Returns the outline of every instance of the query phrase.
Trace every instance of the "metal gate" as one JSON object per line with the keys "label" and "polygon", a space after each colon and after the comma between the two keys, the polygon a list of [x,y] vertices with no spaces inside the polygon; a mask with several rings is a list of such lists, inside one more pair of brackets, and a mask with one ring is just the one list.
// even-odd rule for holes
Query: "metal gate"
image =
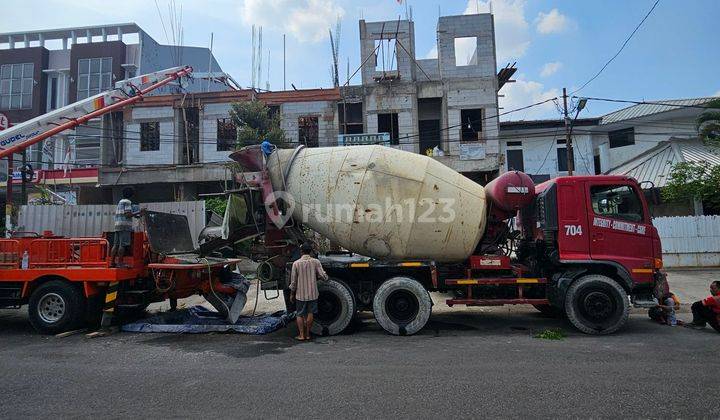
{"label": "metal gate", "polygon": [[[114,221],[115,205],[23,205],[20,209],[18,220],[18,230],[41,233],[46,230],[51,230],[54,234],[69,237],[96,237],[107,231],[114,231]],[[161,212],[176,214],[181,214],[187,216],[192,235],[195,243],[200,232],[205,226],[205,201],[187,201],[183,202],[140,203],[140,208]],[[134,230],[140,230],[139,221],[134,219]]]}

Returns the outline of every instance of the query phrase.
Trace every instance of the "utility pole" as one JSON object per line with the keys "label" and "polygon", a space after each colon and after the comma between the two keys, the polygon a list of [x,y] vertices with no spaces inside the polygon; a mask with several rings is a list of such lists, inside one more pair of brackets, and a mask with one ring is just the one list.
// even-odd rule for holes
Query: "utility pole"
{"label": "utility pole", "polygon": [[6,196],[5,217],[6,237],[10,237],[10,233],[14,228],[14,221],[13,190],[13,184],[12,180],[13,174],[13,161],[14,155],[10,154],[7,158],[8,164],[8,170],[6,186]]}
{"label": "utility pole", "polygon": [[[209,75],[213,70],[212,69],[212,63],[213,53],[212,55],[213,47],[214,34],[215,33],[211,32],[210,45],[209,52],[208,71]],[[206,83],[207,85],[207,92],[211,91],[210,90],[211,79],[209,76],[208,79]]]}
{"label": "utility pole", "polygon": [[284,33],[283,35],[283,91],[287,90],[286,89],[286,37]]}
{"label": "utility pole", "polygon": [[23,149],[22,154],[22,163],[20,173],[21,171],[21,198],[20,205],[27,205],[27,185],[26,187],[27,177],[26,171],[27,167],[27,149]]}
{"label": "utility pole", "polygon": [[563,97],[564,119],[566,138],[567,167],[569,176],[573,176],[574,168],[573,149],[571,133],[571,121],[568,115],[567,96],[566,88],[563,88]]}

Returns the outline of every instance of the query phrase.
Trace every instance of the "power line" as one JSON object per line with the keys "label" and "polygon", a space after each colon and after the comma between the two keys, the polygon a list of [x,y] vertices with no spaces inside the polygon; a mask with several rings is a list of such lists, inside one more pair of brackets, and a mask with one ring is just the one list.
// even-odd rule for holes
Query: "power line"
{"label": "power line", "polygon": [[[629,103],[641,105],[647,105],[668,106],[680,108],[688,108],[711,109],[716,109],[710,106],[698,105],[692,105],[676,104],[658,101],[639,101],[616,99],[607,98],[589,97],[581,97],[588,100],[603,101],[607,102],[624,103]],[[618,112],[622,111],[622,109],[611,113]],[[572,98],[578,98],[580,97],[574,96]]]}
{"label": "power line", "polygon": [[[489,119],[498,118],[501,116],[516,112],[527,109],[544,104],[551,101],[554,101],[557,97],[542,101],[508,111],[494,115],[489,116],[472,121],[469,121],[470,124],[484,121]],[[438,132],[446,131],[451,129],[460,127],[469,122],[462,122],[459,124],[449,126],[435,130],[428,130],[423,133],[434,132]],[[420,133],[416,133],[412,134],[408,134],[403,137],[398,137],[398,140],[416,137],[420,137]]]}
{"label": "power line", "polygon": [[[553,139],[550,143],[550,147],[543,160],[536,174],[533,175],[538,175],[544,166],[549,156],[550,152],[554,149],[556,149],[556,142],[554,138]],[[560,127],[557,127],[553,136],[553,137],[557,137],[557,131],[558,133]]]}
{"label": "power line", "polygon": [[571,96],[578,92],[584,88],[598,77],[608,66],[622,51],[642,25],[645,21],[650,15],[659,3],[660,0],[656,0],[652,7],[624,42],[621,46],[619,50],[607,61],[597,73],[587,81],[579,88],[571,93]]}
{"label": "power line", "polygon": [[[493,140],[516,139],[545,137],[549,134],[555,133],[557,130],[549,129],[551,130],[534,131],[531,133],[513,133],[494,135],[488,135],[483,138],[486,140]],[[93,138],[109,140],[118,140],[127,143],[141,143],[142,139],[134,137],[106,135],[102,134],[72,134],[65,136],[73,138]],[[635,131],[635,135],[693,135],[698,133],[693,129],[689,130],[686,128],[681,131]],[[159,144],[184,144],[184,137],[167,133],[169,134],[160,134]],[[463,124],[450,127],[430,130],[424,130],[419,133],[409,134],[399,138],[398,140],[413,138],[425,134],[430,135],[437,134],[448,129],[455,128]],[[607,131],[587,128],[574,127],[573,132],[580,134],[603,134]],[[202,145],[217,145],[218,141],[231,140],[227,139],[202,138],[202,137],[192,143]],[[656,125],[649,123],[632,124],[636,127],[643,127],[669,129],[673,125]],[[298,145],[298,142],[287,141],[276,143],[279,146],[289,146],[294,147]],[[419,144],[419,141],[402,142],[398,144]],[[379,141],[374,144],[380,144],[385,143],[384,141]],[[462,140],[458,139],[449,142],[459,142]],[[130,133],[140,133],[135,131],[127,131]],[[473,123],[481,120],[469,121]]]}
{"label": "power line", "polygon": [[[470,121],[471,124],[501,117],[502,116],[545,104],[558,98],[549,98],[549,99],[493,115]],[[416,133],[408,133],[401,137],[398,137],[398,141],[404,139],[408,139],[418,137],[422,134],[434,134],[460,127],[468,123],[468,121],[434,130],[427,130]],[[79,134],[66,135],[66,136],[79,137],[90,137],[97,136],[109,139],[125,139],[125,140],[138,142],[141,140],[137,138],[111,136],[111,135],[106,136],[89,134],[85,135]],[[177,139],[181,141],[185,141],[185,136],[168,133],[160,133],[158,137]],[[217,139],[200,138],[198,144],[217,144]],[[95,130],[101,131],[105,130],[101,127],[93,126],[86,123],[79,126]],[[142,135],[141,131],[122,129],[123,133],[129,133]],[[420,142],[405,142],[402,144],[411,144]],[[296,144],[293,142],[279,143],[282,144]],[[491,136],[494,138],[503,138],[503,136]]]}

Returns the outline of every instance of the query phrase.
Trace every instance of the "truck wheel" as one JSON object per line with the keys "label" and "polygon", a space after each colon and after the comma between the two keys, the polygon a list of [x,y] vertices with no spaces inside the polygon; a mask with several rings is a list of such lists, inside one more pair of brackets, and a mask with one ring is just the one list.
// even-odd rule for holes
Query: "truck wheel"
{"label": "truck wheel", "polygon": [[432,309],[432,302],[426,289],[417,281],[408,277],[394,277],[382,283],[376,292],[373,301],[374,316],[378,323],[388,332],[395,335],[411,335],[421,330],[429,319]]}
{"label": "truck wheel", "polygon": [[356,312],[356,305],[354,296],[350,288],[343,282],[337,279],[330,279],[318,282],[318,312],[315,317],[311,330],[314,334],[323,336],[339,334],[346,329],[352,320]]}
{"label": "truck wheel", "polygon": [[563,310],[549,304],[533,304],[532,306],[540,312],[543,316],[553,318],[560,318],[563,314]]}
{"label": "truck wheel", "polygon": [[55,334],[75,329],[81,326],[86,314],[85,309],[86,301],[80,289],[65,281],[54,280],[43,284],[34,291],[29,300],[28,314],[30,322],[36,330],[44,334]]}
{"label": "truck wheel", "polygon": [[602,275],[586,275],[575,281],[568,289],[565,304],[565,311],[568,318],[575,327],[582,332],[588,334],[603,335],[613,333],[622,327],[628,319],[630,306],[627,293],[617,282],[610,278]]}

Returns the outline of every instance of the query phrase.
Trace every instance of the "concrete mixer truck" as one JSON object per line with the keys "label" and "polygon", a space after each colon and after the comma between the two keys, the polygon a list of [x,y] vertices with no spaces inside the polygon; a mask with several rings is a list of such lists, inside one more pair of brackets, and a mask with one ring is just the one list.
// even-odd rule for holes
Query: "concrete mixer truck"
{"label": "concrete mixer truck", "polygon": [[653,292],[664,280],[659,236],[651,221],[648,204],[636,180],[621,176],[563,176],[535,185],[528,175],[515,171],[504,173],[484,187],[427,156],[376,145],[318,148],[272,149],[267,145],[245,147],[230,155],[242,168],[237,177],[242,187],[232,193],[221,234],[206,240],[204,246],[217,248],[220,241],[230,243],[249,238],[253,242],[248,255],[261,262],[258,272],[266,287],[284,290],[287,303],[288,266],[298,255],[298,248],[310,229],[345,250],[318,256],[331,280],[319,283],[319,313],[313,327],[315,334],[330,335],[344,331],[358,311],[371,311],[379,324],[392,335],[411,335],[421,330],[430,317],[433,304],[429,292],[448,293],[447,305],[530,305],[547,314],[564,315],[578,330],[590,334],[610,334],[626,324],[631,304],[642,308],[653,305]]}

